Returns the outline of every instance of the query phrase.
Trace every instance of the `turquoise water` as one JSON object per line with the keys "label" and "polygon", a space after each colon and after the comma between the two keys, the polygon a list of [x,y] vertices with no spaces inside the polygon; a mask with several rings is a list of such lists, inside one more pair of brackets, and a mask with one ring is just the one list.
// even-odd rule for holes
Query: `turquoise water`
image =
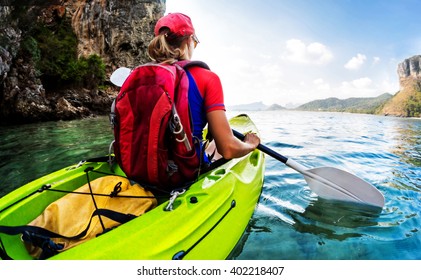
{"label": "turquoise water", "polygon": [[[277,111],[273,112],[248,112],[261,131],[262,143],[284,155],[310,168],[322,166],[332,166],[346,170],[370,182],[384,194],[386,201],[384,209],[379,213],[353,206],[319,199],[309,188],[300,174],[267,155],[265,179],[262,195],[247,231],[233,253],[232,259],[330,260],[335,259],[355,260],[386,259],[421,259],[421,120],[354,114],[311,112]],[[2,127],[0,133],[0,197],[25,183],[56,170],[87,158],[108,154],[108,146],[112,139],[107,116],[99,118],[65,122],[53,122],[12,127]]]}

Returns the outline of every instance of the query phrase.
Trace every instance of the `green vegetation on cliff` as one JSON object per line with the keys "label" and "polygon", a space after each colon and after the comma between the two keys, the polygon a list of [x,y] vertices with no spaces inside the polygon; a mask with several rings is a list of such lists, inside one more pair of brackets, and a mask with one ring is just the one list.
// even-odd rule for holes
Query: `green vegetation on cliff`
{"label": "green vegetation on cliff", "polygon": [[392,99],[388,101],[382,109],[381,113],[385,115],[391,115],[405,117],[421,117],[421,83],[416,79],[405,79],[401,81],[401,89]]}
{"label": "green vegetation on cliff", "polygon": [[87,88],[93,88],[102,83],[105,79],[105,65],[100,57],[95,54],[85,57],[78,58],[77,53],[77,39],[68,20],[62,19],[53,24],[37,23],[30,28],[29,32],[25,32],[21,47],[21,53],[24,58],[33,60],[36,68],[36,72],[46,89],[55,89],[63,87],[75,86],[79,86]]}
{"label": "green vegetation on cliff", "polygon": [[407,115],[409,117],[421,117],[421,92],[419,92],[415,95],[410,96],[408,100],[406,105]]}

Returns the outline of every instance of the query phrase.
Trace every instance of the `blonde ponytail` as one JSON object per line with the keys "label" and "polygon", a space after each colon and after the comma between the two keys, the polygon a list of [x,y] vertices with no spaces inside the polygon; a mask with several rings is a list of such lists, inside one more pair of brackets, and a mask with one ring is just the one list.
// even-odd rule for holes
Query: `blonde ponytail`
{"label": "blonde ponytail", "polygon": [[167,63],[172,64],[178,60],[182,60],[185,54],[185,48],[183,47],[185,43],[184,40],[190,36],[181,37],[177,37],[170,33],[169,30],[165,30],[153,38],[148,47],[148,53],[151,59],[159,63]]}

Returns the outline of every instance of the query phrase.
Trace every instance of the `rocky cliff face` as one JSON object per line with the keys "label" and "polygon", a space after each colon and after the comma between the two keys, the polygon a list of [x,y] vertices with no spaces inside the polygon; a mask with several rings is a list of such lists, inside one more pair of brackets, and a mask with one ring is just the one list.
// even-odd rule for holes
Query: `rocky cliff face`
{"label": "rocky cliff face", "polygon": [[[76,0],[46,1],[50,4],[39,5],[40,1],[29,0],[25,2],[35,4],[23,12],[21,6],[0,7],[0,123],[5,124],[64,119],[73,119],[98,114],[108,113],[113,98],[118,90],[114,88],[99,90],[97,86],[79,87],[64,85],[50,89],[43,83],[34,59],[22,52],[22,46],[28,42],[25,38],[24,22],[28,26],[40,22],[46,25],[51,25],[65,21],[69,21],[77,40],[77,55],[82,58],[94,54],[99,55],[105,64],[108,78],[112,71],[121,66],[133,67],[149,60],[146,53],[146,48],[153,35],[153,28],[157,19],[161,17],[165,10],[165,0],[128,0],[124,1],[112,0]],[[19,17],[15,16],[19,10]]]}
{"label": "rocky cliff face", "polygon": [[165,7],[165,1],[141,0],[128,0],[124,1],[112,0],[101,0],[89,1],[71,0],[65,5],[72,19],[72,26],[79,40],[78,49],[78,54],[85,57],[93,53],[98,54],[105,59],[106,64],[112,68],[123,66],[133,67],[145,62],[149,59],[145,51],[149,42],[153,37],[153,29],[156,22],[163,14]]}
{"label": "rocky cliff face", "polygon": [[398,70],[397,70],[400,80],[413,79],[421,79],[421,55],[417,55],[410,58],[406,59],[401,63],[398,66]]}
{"label": "rocky cliff face", "polygon": [[421,117],[421,55],[416,55],[403,61],[403,62],[399,64],[397,70],[400,83],[400,91],[386,104],[382,110],[382,113],[386,115],[391,115],[405,117]]}

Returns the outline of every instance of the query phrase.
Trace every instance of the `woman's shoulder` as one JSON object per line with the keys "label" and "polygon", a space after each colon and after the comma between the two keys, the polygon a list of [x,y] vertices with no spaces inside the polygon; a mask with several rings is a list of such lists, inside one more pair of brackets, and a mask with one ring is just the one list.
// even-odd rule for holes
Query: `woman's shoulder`
{"label": "woman's shoulder", "polygon": [[209,80],[219,80],[219,76],[216,73],[209,69],[204,68],[198,65],[192,65],[188,70],[196,79],[200,79],[198,78]]}

